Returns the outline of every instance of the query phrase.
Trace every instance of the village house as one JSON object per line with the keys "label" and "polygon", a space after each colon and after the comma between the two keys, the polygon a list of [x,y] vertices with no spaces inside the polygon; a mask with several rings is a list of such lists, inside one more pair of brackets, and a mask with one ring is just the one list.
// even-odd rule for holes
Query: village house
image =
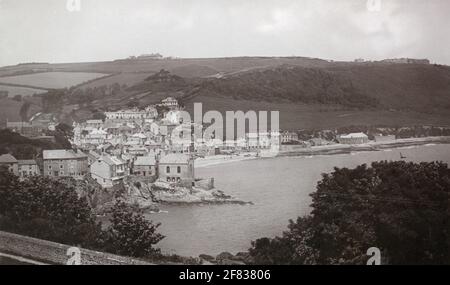
{"label": "village house", "polygon": [[255,149],[259,148],[259,138],[258,133],[247,133],[246,136],[246,138],[249,150],[250,149]]}
{"label": "village house", "polygon": [[18,175],[18,161],[15,157],[10,154],[4,154],[0,156],[0,166],[6,167],[9,171],[15,175]]}
{"label": "village house", "polygon": [[340,144],[364,144],[368,142],[368,137],[366,134],[362,133],[352,133],[345,135],[341,135],[337,138]]}
{"label": "village house", "polygon": [[157,174],[157,165],[156,160],[154,156],[143,156],[141,157],[137,157],[133,164],[133,174],[138,176],[147,177],[155,177]]}
{"label": "village house", "polygon": [[88,164],[89,166],[93,164],[95,162],[100,158],[100,154],[99,154],[96,152],[92,150],[89,150],[88,154],[87,152],[88,160]]}
{"label": "village house", "polygon": [[88,172],[88,156],[80,151],[68,150],[43,150],[43,162],[44,166],[43,173],[45,176],[54,177],[72,177],[76,179],[82,179]]}
{"label": "village house", "polygon": [[98,129],[103,127],[103,121],[101,120],[87,120],[85,124],[85,126],[89,128],[93,128]]}
{"label": "village house", "polygon": [[91,165],[90,170],[91,177],[97,181],[103,188],[110,188],[120,183],[129,173],[129,171],[127,162],[117,157],[104,155]]}
{"label": "village house", "polygon": [[135,133],[134,135],[128,136],[126,145],[144,145],[147,140],[147,136],[145,134],[141,133]]}
{"label": "village house", "polygon": [[162,100],[160,105],[165,107],[172,108],[170,109],[174,108],[178,108],[179,104],[178,106],[178,102],[175,98],[171,97],[169,97],[167,98]]}
{"label": "village house", "polygon": [[185,186],[192,186],[195,181],[194,168],[194,162],[193,158],[188,155],[184,154],[177,153],[175,154],[168,154],[162,157],[160,160],[158,168],[158,176],[160,180],[167,182],[181,184]]}
{"label": "village house", "polygon": [[124,147],[124,153],[131,155],[135,157],[145,156],[148,154],[149,150],[144,146],[126,146],[128,147]]}
{"label": "village house", "polygon": [[36,175],[40,175],[40,172],[39,167],[36,161],[34,160],[18,160],[18,171],[19,177],[23,178]]}
{"label": "village house", "polygon": [[281,133],[281,142],[282,144],[296,142],[299,140],[298,134],[294,132],[284,131],[286,132]]}
{"label": "village house", "polygon": [[178,124],[176,125],[183,123],[183,120],[181,111],[177,110],[171,110],[165,114],[164,120],[172,124]]}

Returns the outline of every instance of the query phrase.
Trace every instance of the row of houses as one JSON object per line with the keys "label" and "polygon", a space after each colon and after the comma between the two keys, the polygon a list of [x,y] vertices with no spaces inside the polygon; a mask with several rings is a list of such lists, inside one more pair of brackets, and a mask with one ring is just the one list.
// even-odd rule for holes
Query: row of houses
{"label": "row of houses", "polygon": [[124,179],[129,176],[133,175],[146,178],[159,179],[166,182],[188,186],[192,186],[195,180],[194,167],[194,161],[192,157],[186,154],[174,153],[161,156],[143,156],[132,159],[125,157],[112,156],[107,154],[99,154],[94,152],[84,153],[80,151],[72,150],[44,150],[42,160],[42,171],[35,160],[18,160],[10,154],[5,154],[0,156],[0,165],[5,166],[12,173],[22,178],[37,175],[42,175],[47,177],[58,178],[71,177],[75,179],[84,179],[88,174],[104,188],[109,188],[120,183]]}
{"label": "row of houses", "polygon": [[38,175],[41,173],[38,165],[36,161],[34,160],[18,160],[13,156],[10,154],[2,154],[4,155],[0,155],[0,166],[6,167],[10,172],[19,177],[24,178],[31,176]]}

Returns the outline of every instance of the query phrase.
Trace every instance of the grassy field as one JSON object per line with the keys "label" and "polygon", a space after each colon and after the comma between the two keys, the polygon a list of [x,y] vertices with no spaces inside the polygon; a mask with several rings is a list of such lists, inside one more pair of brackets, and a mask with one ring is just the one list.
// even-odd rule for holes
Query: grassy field
{"label": "grassy field", "polygon": [[103,86],[103,85],[108,86],[115,84],[113,83],[118,83],[121,85],[126,84],[127,86],[131,86],[138,83],[142,81],[153,73],[151,72],[128,72],[126,73],[122,73],[95,80],[86,84],[81,85],[80,88],[93,88]]}
{"label": "grassy field", "polygon": [[13,86],[3,85],[0,84],[0,91],[8,91],[9,95],[9,97],[12,97],[16,95],[28,96],[32,96],[34,94],[41,94],[46,92],[45,90],[41,89],[37,89],[22,87]]}
{"label": "grassy field", "polygon": [[76,72],[45,72],[41,73],[38,73],[22,75],[6,77],[0,77],[0,83],[13,84],[28,86],[32,86],[51,89],[66,88],[101,77],[106,76],[106,74],[98,73]]}

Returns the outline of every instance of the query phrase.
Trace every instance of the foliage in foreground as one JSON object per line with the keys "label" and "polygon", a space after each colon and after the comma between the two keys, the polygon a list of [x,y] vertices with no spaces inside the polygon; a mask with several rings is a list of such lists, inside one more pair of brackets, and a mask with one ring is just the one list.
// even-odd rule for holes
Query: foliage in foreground
{"label": "foliage in foreground", "polygon": [[417,163],[398,162],[376,162],[369,167],[362,165],[354,169],[336,168],[332,174],[323,174],[323,179],[318,183],[316,192],[311,194],[313,201],[311,215],[290,222],[288,230],[278,237],[259,239],[253,242],[249,252],[255,264],[364,264],[368,261],[367,248],[378,247],[382,255],[382,264],[450,264],[450,170],[445,163]]}
{"label": "foliage in foreground", "polygon": [[102,224],[97,221],[85,198],[79,198],[74,188],[58,181],[43,177],[37,176],[21,181],[4,167],[0,167],[0,230],[11,232],[56,242],[133,257],[152,258],[159,254],[159,250],[152,247],[164,237],[155,231],[160,224],[154,224],[143,217],[142,212],[136,212],[127,206],[124,202],[118,201],[112,209],[112,217],[108,226],[104,228]]}

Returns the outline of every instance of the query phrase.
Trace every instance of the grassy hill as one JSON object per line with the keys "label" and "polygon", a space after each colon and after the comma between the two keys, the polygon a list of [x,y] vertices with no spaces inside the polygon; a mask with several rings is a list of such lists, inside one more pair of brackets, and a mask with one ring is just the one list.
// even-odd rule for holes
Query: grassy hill
{"label": "grassy hill", "polygon": [[[116,83],[127,86],[112,94],[95,96],[87,105],[69,115],[73,118],[80,120],[91,117],[93,113],[104,110],[121,108],[129,104],[142,106],[158,102],[162,97],[173,96],[179,98],[188,110],[192,110],[192,102],[204,102],[204,112],[211,109],[223,112],[230,110],[279,110],[282,128],[296,129],[337,127],[352,124],[372,124],[403,125],[426,124],[450,125],[450,67],[446,66],[418,64],[362,63],[333,62],[317,59],[297,57],[237,57],[239,58],[174,59],[119,60],[108,62],[61,64],[37,64],[0,68],[0,75],[29,72],[35,70],[102,72],[113,75],[77,87],[65,97],[76,96],[77,89],[96,88]],[[72,104],[77,100],[72,99],[65,103]]]}

